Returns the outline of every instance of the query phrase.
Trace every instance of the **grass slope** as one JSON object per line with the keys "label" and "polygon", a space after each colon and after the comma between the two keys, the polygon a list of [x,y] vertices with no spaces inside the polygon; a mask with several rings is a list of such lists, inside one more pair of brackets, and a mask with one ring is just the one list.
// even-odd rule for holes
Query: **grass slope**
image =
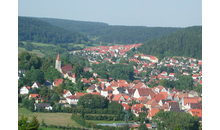
{"label": "grass slope", "polygon": [[71,119],[72,113],[47,113],[35,112],[31,112],[24,108],[18,108],[18,119],[19,119],[23,116],[29,117],[29,119],[32,119],[32,116],[37,116],[38,121],[41,123],[41,122],[44,118],[44,122],[48,125],[66,126],[82,127],[82,126],[78,124],[74,121]]}

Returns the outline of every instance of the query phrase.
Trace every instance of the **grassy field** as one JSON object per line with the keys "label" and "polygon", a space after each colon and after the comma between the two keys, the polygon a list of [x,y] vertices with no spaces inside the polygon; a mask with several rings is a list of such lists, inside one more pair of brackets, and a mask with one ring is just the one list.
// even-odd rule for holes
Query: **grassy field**
{"label": "grassy field", "polygon": [[86,122],[91,122],[95,124],[101,124],[99,123],[103,124],[102,123],[106,124],[119,123],[124,123],[124,121],[112,121],[98,120],[86,120]]}
{"label": "grassy field", "polygon": [[[40,50],[33,50],[31,51],[27,51],[27,52],[35,54],[40,57],[42,57],[46,54],[41,53]],[[21,51],[26,51],[25,48],[21,47],[18,47],[18,53],[23,52]]]}
{"label": "grassy field", "polygon": [[[32,42],[30,43],[37,46],[42,46],[40,47],[44,46],[42,47],[51,46],[55,47],[57,45],[43,43]],[[22,41],[23,44],[26,45],[26,41]]]}
{"label": "grassy field", "polygon": [[32,116],[37,116],[38,121],[41,123],[44,118],[44,122],[48,125],[66,126],[82,127],[82,126],[78,124],[74,121],[71,119],[71,115],[73,114],[69,113],[47,113],[35,112],[31,112],[24,108],[18,108],[18,119],[19,119],[23,116],[29,117],[30,121],[32,118]]}

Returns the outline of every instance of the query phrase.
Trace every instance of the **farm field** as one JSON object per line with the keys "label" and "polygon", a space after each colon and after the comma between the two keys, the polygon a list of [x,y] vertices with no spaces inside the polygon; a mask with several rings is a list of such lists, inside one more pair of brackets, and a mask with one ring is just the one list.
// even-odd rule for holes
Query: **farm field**
{"label": "farm field", "polygon": [[82,127],[82,126],[78,124],[74,121],[71,119],[72,113],[49,113],[35,112],[31,112],[24,108],[18,108],[18,119],[19,119],[23,116],[29,117],[29,119],[32,119],[32,116],[37,116],[37,118],[39,122],[40,124],[44,118],[44,122],[48,125],[66,126],[77,127]]}
{"label": "farm field", "polygon": [[[34,50],[32,51],[27,51],[27,52],[35,54],[40,57],[42,57],[46,54],[41,53],[40,50]],[[18,47],[18,54],[23,51],[26,51],[25,48],[21,47]]]}

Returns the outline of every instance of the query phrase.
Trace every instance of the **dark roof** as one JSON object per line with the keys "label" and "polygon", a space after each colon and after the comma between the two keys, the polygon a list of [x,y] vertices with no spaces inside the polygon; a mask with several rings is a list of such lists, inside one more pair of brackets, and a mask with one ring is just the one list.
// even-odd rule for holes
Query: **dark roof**
{"label": "dark roof", "polygon": [[182,112],[180,110],[179,103],[177,102],[172,101],[167,103],[169,104],[169,106],[170,108],[171,106],[170,111],[175,112]]}
{"label": "dark roof", "polygon": [[190,103],[191,107],[191,109],[202,109],[202,104],[200,103]]}
{"label": "dark roof", "polygon": [[132,95],[133,95],[136,89],[127,89],[128,93]]}
{"label": "dark roof", "polygon": [[148,96],[150,94],[156,94],[151,90],[153,89],[147,88],[139,88],[138,91],[141,97],[142,96]]}
{"label": "dark roof", "polygon": [[39,107],[47,107],[51,106],[50,103],[35,103],[35,106],[37,107],[41,106]]}

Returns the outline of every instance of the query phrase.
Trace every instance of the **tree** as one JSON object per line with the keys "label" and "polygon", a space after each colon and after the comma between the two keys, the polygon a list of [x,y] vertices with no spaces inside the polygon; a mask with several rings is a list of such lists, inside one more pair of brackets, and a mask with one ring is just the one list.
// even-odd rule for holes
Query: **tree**
{"label": "tree", "polygon": [[52,99],[53,101],[57,103],[58,101],[59,103],[60,97],[57,93],[56,93],[54,93]]}
{"label": "tree", "polygon": [[25,46],[25,50],[30,51],[34,50],[33,49],[33,45],[29,42],[27,42]]}
{"label": "tree", "polygon": [[60,72],[58,70],[53,67],[49,67],[44,74],[45,79],[46,79],[52,82],[53,81],[58,78],[60,78]]}
{"label": "tree", "polygon": [[115,56],[114,55],[111,59],[111,61],[116,62],[116,60],[117,60]]}
{"label": "tree", "polygon": [[83,66],[80,64],[76,63],[76,65],[75,63],[72,69],[72,72],[75,73],[76,77],[77,78],[81,77],[80,76],[83,72]]}
{"label": "tree", "polygon": [[33,117],[29,124],[29,129],[32,130],[37,130],[39,126],[39,123],[36,116],[33,116]]}
{"label": "tree", "polygon": [[28,117],[26,117],[22,116],[20,120],[18,122],[18,129],[21,130],[37,130],[39,127],[39,123],[36,116],[33,116],[32,120],[30,121],[28,121]]}
{"label": "tree", "polygon": [[162,110],[160,111],[154,116],[153,121],[153,122],[158,124],[158,127],[162,128],[166,127],[166,129],[176,129],[180,128],[183,129],[187,129],[198,130],[200,125],[199,122],[199,118],[197,116],[193,116],[188,113],[179,113],[168,111],[165,112]]}

